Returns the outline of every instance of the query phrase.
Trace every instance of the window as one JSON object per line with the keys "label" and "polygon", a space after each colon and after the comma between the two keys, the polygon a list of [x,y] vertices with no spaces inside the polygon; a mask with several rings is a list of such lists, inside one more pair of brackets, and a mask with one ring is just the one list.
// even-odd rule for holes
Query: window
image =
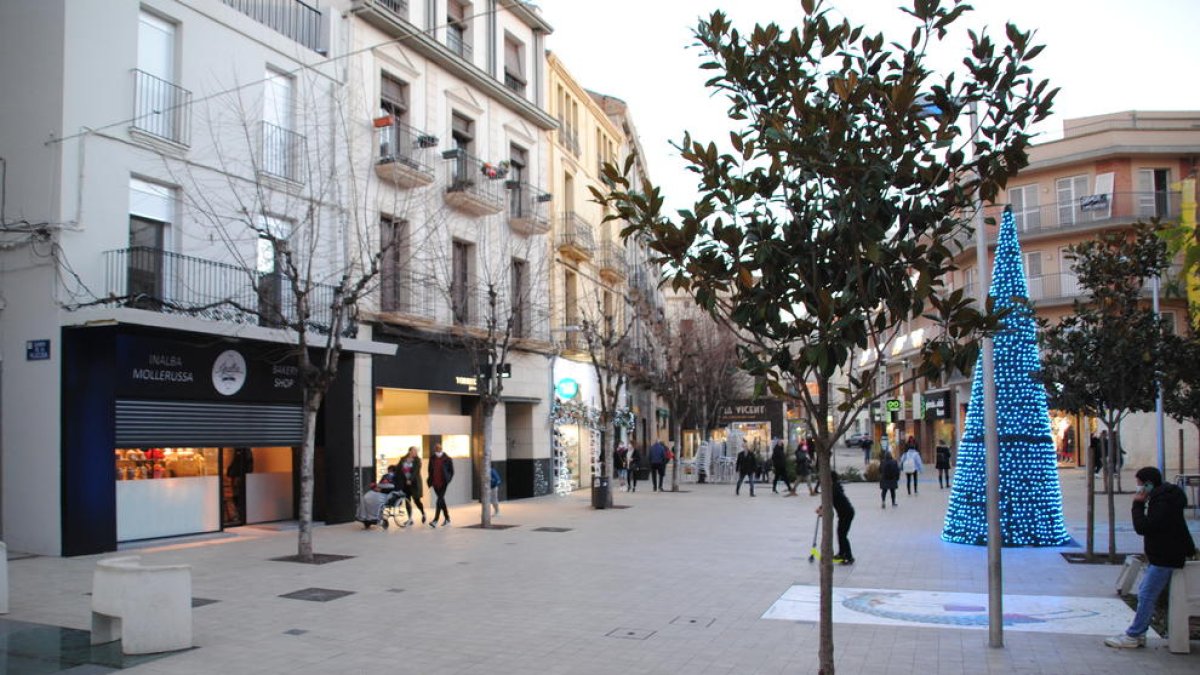
{"label": "window", "polygon": [[[578,311],[577,278],[575,272],[570,270],[566,270],[563,277],[564,285],[564,325],[578,325]],[[567,337],[571,337],[570,333]]]}
{"label": "window", "polygon": [[415,141],[407,125],[408,117],[408,84],[384,74],[381,78],[379,114],[382,117],[390,116],[394,120],[392,124],[380,129],[379,141],[380,159],[385,160],[403,159],[411,156]]}
{"label": "window", "polygon": [[529,189],[525,182],[525,176],[528,164],[528,151],[520,146],[512,144],[509,153],[510,171],[509,175],[510,195],[510,217],[515,218],[529,217],[532,205],[530,199],[532,195],[528,194]]}
{"label": "window", "polygon": [[139,14],[137,53],[137,68],[135,72],[135,97],[134,128],[174,142],[186,144],[187,138],[188,115],[190,106],[190,92],[175,85],[176,75],[175,57],[177,28],[175,24],[144,11]]}
{"label": "window", "polygon": [[1028,288],[1028,299],[1033,300],[1037,300],[1044,297],[1044,281],[1042,273],[1042,255],[1040,251],[1024,252],[1024,261],[1025,272]]}
{"label": "window", "polygon": [[514,37],[506,32],[504,39],[504,86],[520,95],[524,96],[526,89],[527,81],[525,67],[525,45]]}
{"label": "window", "polygon": [[469,170],[469,161],[474,139],[474,122],[469,118],[456,112],[452,116],[451,142],[457,153],[452,184],[452,189],[462,189],[462,187],[471,183],[473,178]]}
{"label": "window", "polygon": [[1176,334],[1175,316],[1175,312],[1169,311],[1160,312],[1161,319],[1164,323],[1164,327],[1167,333],[1171,335]]}
{"label": "window", "polygon": [[510,295],[510,305],[512,309],[512,335],[516,337],[528,337],[531,330],[529,293],[528,262],[514,257],[511,262]]}
{"label": "window", "polygon": [[383,253],[381,261],[380,281],[381,293],[381,310],[386,312],[399,311],[408,311],[410,307],[409,299],[412,292],[407,273],[407,265],[409,258],[409,234],[407,221],[392,218],[388,216],[382,216],[380,224],[381,249]]}
{"label": "window", "polygon": [[1058,212],[1058,225],[1073,225],[1080,217],[1080,208],[1079,199],[1087,195],[1088,177],[1083,175],[1056,180],[1056,189]]}
{"label": "window", "polygon": [[458,240],[452,241],[451,299],[453,322],[457,325],[466,325],[470,323],[474,316],[471,289],[471,263],[474,253],[472,244]]}
{"label": "window", "polygon": [[470,14],[470,5],[460,0],[449,0],[447,4],[447,46],[456,54],[468,61],[472,61],[472,51],[470,42],[469,25],[467,18]]}
{"label": "window", "polygon": [[268,70],[264,84],[263,128],[262,137],[263,150],[261,170],[267,174],[294,181],[299,179],[299,163],[301,155],[302,137],[293,131],[294,95],[294,83],[292,78],[280,72]]}
{"label": "window", "polygon": [[1041,229],[1038,186],[1034,184],[1011,188],[1008,192],[1009,201],[1012,208],[1017,230],[1022,232]]}
{"label": "window", "polygon": [[1140,169],[1135,173],[1136,187],[1137,217],[1142,218],[1150,218],[1155,217],[1164,218],[1169,215],[1168,191],[1169,169]]}
{"label": "window", "polygon": [[157,308],[165,297],[164,268],[164,250],[168,228],[173,219],[175,204],[175,194],[173,189],[134,178],[130,182],[129,248],[126,275],[126,295],[131,306],[149,309]]}
{"label": "window", "polygon": [[613,293],[606,289],[602,295],[602,310],[606,337],[611,338],[615,330],[614,326],[616,322],[617,318],[614,314],[613,297]]}
{"label": "window", "polygon": [[256,262],[257,293],[259,302],[259,320],[262,325],[274,326],[283,325],[285,316],[284,303],[285,278],[280,254],[287,249],[292,227],[290,222],[276,217],[264,216],[259,219]]}

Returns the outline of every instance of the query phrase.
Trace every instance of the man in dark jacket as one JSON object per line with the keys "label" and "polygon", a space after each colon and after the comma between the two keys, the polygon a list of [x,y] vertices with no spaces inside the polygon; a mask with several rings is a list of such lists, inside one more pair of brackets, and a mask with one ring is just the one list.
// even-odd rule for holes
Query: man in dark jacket
{"label": "man in dark jacket", "polygon": [[749,447],[744,447],[742,451],[738,453],[735,463],[735,467],[738,473],[738,480],[735,489],[735,495],[740,494],[740,488],[744,479],[749,478],[750,497],[754,497],[754,485],[755,475],[758,470],[758,462],[755,454]]}
{"label": "man in dark jacket", "polygon": [[[851,565],[855,562],[848,536],[849,531],[855,514],[855,510],[845,494],[843,487],[836,472],[831,472],[832,484],[832,503],[837,519],[838,550],[834,557],[833,561],[844,565]],[[822,514],[822,506],[818,506],[815,513]]]}
{"label": "man in dark jacket", "polygon": [[1138,593],[1137,609],[1133,623],[1123,634],[1105,639],[1105,645],[1116,648],[1136,648],[1145,646],[1145,637],[1159,595],[1169,582],[1173,570],[1184,567],[1186,560],[1195,554],[1195,546],[1184,518],[1187,498],[1183,490],[1172,484],[1164,484],[1162,476],[1156,467],[1144,467],[1135,474],[1138,486],[1132,502],[1132,519],[1136,532],[1144,537],[1144,551],[1147,564]]}
{"label": "man in dark jacket", "polygon": [[449,526],[450,522],[448,510],[445,500],[445,493],[454,476],[454,467],[451,458],[443,452],[441,444],[434,445],[434,451],[429,464],[429,474],[426,479],[426,484],[434,490],[436,498],[435,514],[429,524],[431,528],[436,527],[439,513],[443,516],[443,527]]}
{"label": "man in dark jacket", "polygon": [[777,485],[780,480],[784,482],[788,493],[795,495],[794,489],[788,476],[786,457],[786,451],[782,440],[778,440],[774,446],[772,452],[772,460],[773,476],[772,489],[773,493],[778,493]]}
{"label": "man in dark jacket", "polygon": [[649,449],[649,459],[651,470],[652,491],[661,491],[663,479],[665,475],[665,470],[667,450],[661,440],[657,440]]}

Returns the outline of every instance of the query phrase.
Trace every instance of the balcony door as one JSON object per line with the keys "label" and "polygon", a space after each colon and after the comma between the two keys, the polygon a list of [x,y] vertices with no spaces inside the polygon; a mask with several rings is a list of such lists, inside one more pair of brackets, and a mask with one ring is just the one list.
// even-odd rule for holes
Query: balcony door
{"label": "balcony door", "polygon": [[[256,280],[259,320],[260,324],[268,326],[282,326],[291,313],[285,304],[289,283],[284,272],[285,261],[281,260],[280,253],[291,234],[291,224],[284,220],[268,216],[260,219],[256,261]],[[310,307],[310,312],[315,308]]]}
{"label": "balcony door", "polygon": [[379,116],[391,116],[394,121],[393,125],[380,129],[380,161],[411,161],[415,141],[408,126],[408,85],[387,75],[382,75]]}
{"label": "balcony door", "polygon": [[1168,169],[1137,169],[1135,179],[1137,218],[1151,218],[1155,217],[1164,218],[1169,215],[1168,187],[1170,179]]}
{"label": "balcony door", "polygon": [[176,101],[175,74],[176,28],[174,24],[142,10],[139,16],[137,53],[137,68],[139,72],[136,127],[160,137],[173,140],[177,138],[177,118],[181,114],[180,101]]}
{"label": "balcony door", "polygon": [[166,298],[166,276],[164,250],[167,244],[169,226],[173,219],[175,204],[174,189],[138,179],[130,179],[129,246],[126,273],[125,295],[130,306],[146,309],[158,309]]}
{"label": "balcony door", "polygon": [[1059,255],[1061,275],[1061,297],[1071,298],[1081,295],[1081,287],[1076,273],[1073,267],[1074,261],[1070,259],[1071,253],[1067,247],[1063,247],[1059,249]]}
{"label": "balcony door", "polygon": [[292,130],[294,115],[294,80],[286,74],[268,70],[264,87],[263,124],[263,163],[262,170],[271,175],[293,180],[298,179],[298,139]]}
{"label": "balcony door", "polygon": [[473,317],[471,286],[471,259],[473,255],[473,245],[459,240],[454,240],[452,244],[451,298],[453,321],[457,325],[469,325]]}

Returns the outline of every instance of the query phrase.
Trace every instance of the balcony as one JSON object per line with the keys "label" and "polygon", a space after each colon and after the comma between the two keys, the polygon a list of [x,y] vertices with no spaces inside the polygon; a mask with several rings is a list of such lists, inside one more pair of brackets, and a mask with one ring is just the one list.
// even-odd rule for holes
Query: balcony
{"label": "balcony", "polygon": [[409,20],[409,4],[408,0],[379,0],[379,3],[402,19]]}
{"label": "balcony", "polygon": [[140,70],[134,70],[134,104],[133,129],[182,146],[188,146],[190,141],[190,120],[191,92],[167,81]]}
{"label": "balcony", "polygon": [[550,229],[549,219],[546,214],[547,208],[546,204],[550,201],[550,195],[524,182],[509,181],[505,184],[509,192],[508,199],[508,219],[510,227],[515,233],[526,235],[537,235],[546,234]]}
{"label": "balcony", "polygon": [[443,158],[451,161],[445,196],[445,200],[448,206],[468,215],[478,217],[497,214],[505,210],[504,179],[509,171],[506,163],[490,163],[482,161],[469,155],[460,148],[443,152]]}
{"label": "balcony", "polygon": [[628,278],[628,268],[624,246],[612,241],[605,241],[601,247],[599,265],[599,269],[602,279],[612,284],[618,283]]}
{"label": "balcony", "polygon": [[[1071,201],[1060,202],[1014,210],[1016,225],[1022,241],[1050,236],[1130,224],[1140,220],[1147,221],[1154,217],[1164,220],[1178,219],[1181,212],[1181,198],[1178,192],[1155,191],[1151,192],[1119,192],[1083,196]],[[998,223],[1005,205],[995,205],[985,208],[985,216],[995,218]]]}
{"label": "balcony", "polygon": [[380,318],[389,322],[408,323],[414,320],[429,322],[435,318],[436,285],[431,279],[411,269],[393,270],[385,267],[380,276],[379,285]]}
{"label": "balcony", "polygon": [[[290,280],[277,273],[262,273],[233,265],[146,247],[133,247],[104,252],[106,296],[110,307],[126,307],[168,314],[191,316],[213,321],[246,325],[293,326],[298,321],[295,298]],[[307,300],[312,311],[305,324],[308,331],[329,334],[336,288],[328,285],[315,285]],[[354,335],[357,326],[346,325],[344,335]]]}
{"label": "balcony", "polygon": [[558,142],[576,157],[579,157],[581,153],[581,147],[579,142],[578,131],[571,125],[561,118],[558,120],[559,128],[557,132]]}
{"label": "balcony", "polygon": [[[1069,271],[1031,276],[1027,278],[1028,300],[1042,307],[1070,304],[1077,300],[1085,302],[1089,299],[1089,291],[1080,283],[1076,274]],[[1177,283],[1182,274],[1182,265],[1173,265],[1164,271],[1160,297],[1166,299],[1179,297],[1183,294]],[[1151,296],[1151,282],[1148,278],[1143,283],[1141,295],[1147,299]],[[974,297],[976,285],[973,281],[964,285],[964,294],[969,297]]]}
{"label": "balcony", "polygon": [[429,162],[432,149],[438,142],[437,138],[395,120],[389,116],[375,119],[376,147],[379,153],[375,165],[375,173],[380,178],[404,189],[422,187],[432,184],[435,178],[435,173]]}
{"label": "balcony", "polygon": [[[224,4],[248,16],[263,25],[320,54],[326,54],[327,50],[323,43],[322,22],[322,14],[320,10],[300,0],[223,0]],[[407,4],[393,1],[384,0],[385,4]]]}
{"label": "balcony", "polygon": [[558,249],[564,255],[581,261],[591,259],[595,252],[595,243],[592,225],[583,219],[575,211],[568,211],[559,215],[557,228],[558,232]]}
{"label": "balcony", "polygon": [[465,31],[461,28],[451,25],[447,27],[446,38],[447,47],[454,53],[467,62],[472,62],[473,56],[472,45],[465,39]]}
{"label": "balcony", "polygon": [[295,183],[303,183],[303,162],[305,155],[305,137],[301,134],[265,121],[261,123],[261,158],[259,168],[261,174]]}

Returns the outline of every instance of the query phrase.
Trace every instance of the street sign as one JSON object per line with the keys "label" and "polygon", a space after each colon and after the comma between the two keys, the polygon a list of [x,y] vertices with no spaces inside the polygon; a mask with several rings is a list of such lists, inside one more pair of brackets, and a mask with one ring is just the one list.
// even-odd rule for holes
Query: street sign
{"label": "street sign", "polygon": [[37,340],[30,340],[26,342],[26,357],[27,361],[45,360],[50,360],[50,345],[51,341],[48,339],[41,339]]}

